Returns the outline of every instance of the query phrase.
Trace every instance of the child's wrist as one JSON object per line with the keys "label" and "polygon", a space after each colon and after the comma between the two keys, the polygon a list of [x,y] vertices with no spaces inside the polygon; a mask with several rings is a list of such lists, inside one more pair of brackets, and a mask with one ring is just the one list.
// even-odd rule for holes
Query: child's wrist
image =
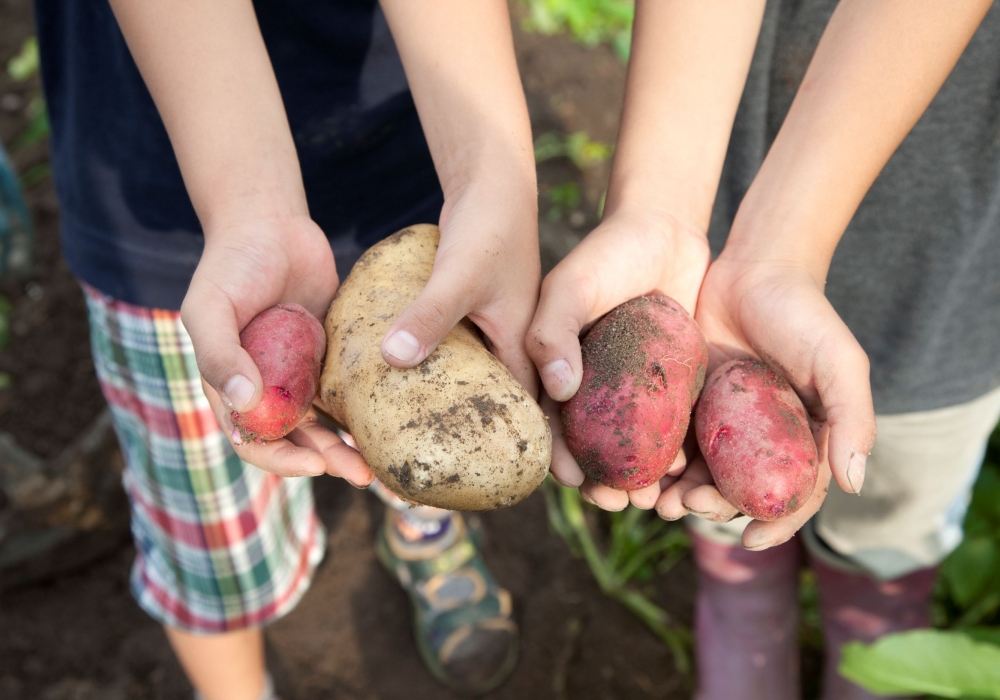
{"label": "child's wrist", "polygon": [[198,214],[206,237],[213,236],[219,232],[235,230],[248,224],[258,225],[263,222],[269,222],[274,225],[310,218],[304,192],[295,188],[263,190],[248,189],[217,193],[198,208]]}
{"label": "child's wrist", "polygon": [[762,225],[733,227],[729,235],[725,246],[718,259],[726,264],[750,271],[768,269],[797,270],[809,275],[822,290],[824,286],[832,256],[832,251],[828,254],[817,246],[809,247],[807,235],[783,229],[778,225]]}
{"label": "child's wrist", "polygon": [[706,238],[710,221],[716,186],[694,180],[685,180],[678,175],[666,172],[654,172],[654,166],[648,164],[623,167],[616,161],[608,191],[605,212],[606,216],[619,212],[626,212],[630,215],[657,218],[672,221],[691,232],[697,232]]}

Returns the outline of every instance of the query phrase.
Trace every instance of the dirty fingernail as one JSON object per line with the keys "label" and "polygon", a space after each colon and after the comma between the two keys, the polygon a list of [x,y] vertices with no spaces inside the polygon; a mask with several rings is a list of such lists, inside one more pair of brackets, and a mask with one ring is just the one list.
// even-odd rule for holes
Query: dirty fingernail
{"label": "dirty fingernail", "polygon": [[661,519],[672,522],[680,519],[683,515],[675,517],[667,514],[664,509],[656,509],[656,513]]}
{"label": "dirty fingernail", "polygon": [[234,375],[226,384],[221,395],[224,401],[230,409],[238,412],[243,410],[252,398],[254,394],[255,390],[253,383],[246,377],[242,375]]}
{"label": "dirty fingernail", "polygon": [[774,545],[773,539],[765,535],[758,535],[755,533],[751,533],[748,537],[748,541],[744,545],[744,549],[751,551],[758,551],[766,549]]}
{"label": "dirty fingernail", "polygon": [[549,363],[543,367],[540,374],[543,382],[550,396],[557,401],[566,400],[571,389],[573,381],[573,375],[572,370],[568,362],[562,358]]}
{"label": "dirty fingernail", "polygon": [[866,468],[867,455],[857,452],[855,452],[851,455],[847,469],[847,479],[852,489],[855,494],[860,494],[861,489],[864,481]]}
{"label": "dirty fingernail", "polygon": [[405,331],[396,331],[386,339],[383,346],[386,353],[405,363],[412,363],[417,359],[420,349],[419,343],[413,335]]}

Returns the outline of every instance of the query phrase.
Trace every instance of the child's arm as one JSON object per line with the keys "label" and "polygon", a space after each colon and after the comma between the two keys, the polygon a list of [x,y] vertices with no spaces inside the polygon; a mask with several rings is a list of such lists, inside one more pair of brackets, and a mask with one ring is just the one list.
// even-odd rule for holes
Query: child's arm
{"label": "child's arm", "polygon": [[[547,276],[528,339],[528,350],[541,374],[548,395],[562,402],[575,394],[583,374],[579,338],[581,330],[608,311],[631,298],[653,292],[667,293],[692,312],[709,260],[707,229],[732,127],[761,24],[764,1],[731,2],[727,0],[641,0],[637,3],[634,36],[623,116],[603,222]],[[553,473],[564,485],[583,485],[584,475],[559,439],[554,446]],[[586,483],[589,499],[616,511],[629,503],[627,494]],[[657,486],[633,494],[634,503],[649,508],[660,494]]]}
{"label": "child's arm", "polygon": [[[206,246],[182,307],[182,320],[189,331],[210,400],[223,428],[231,432],[229,416],[220,394],[235,408],[252,408],[262,396],[262,382],[256,366],[239,344],[239,331],[259,312],[279,302],[298,302],[322,318],[338,284],[331,247],[320,229],[309,218],[297,156],[274,74],[249,0],[176,0],[158,3],[112,0],[112,5],[126,39],[166,125],[189,194],[204,229]],[[319,426],[311,413],[288,438],[263,445],[238,445],[239,456],[258,466],[283,475],[334,473],[364,485],[373,478],[358,454],[345,446],[334,433]]]}
{"label": "child's arm", "polygon": [[[856,493],[863,483],[866,457],[876,437],[867,356],[822,293],[833,252],[868,188],[940,88],[992,3],[984,0],[955,3],[944,0],[843,0],[833,15],[782,128],[737,215],[725,250],[709,271],[702,288],[697,318],[715,351],[714,364],[728,356],[756,354],[784,372],[812,413],[829,431],[827,480],[831,471],[841,488]],[[820,506],[827,490],[820,485],[807,505],[783,521],[750,524],[743,543],[757,549],[785,542]],[[682,480],[662,505],[669,510],[679,506],[678,495],[694,509],[727,518],[733,511],[710,486],[687,493]]]}
{"label": "child's arm", "polygon": [[383,357],[397,368],[419,364],[459,320],[468,315],[490,340],[493,351],[532,392],[538,387],[535,371],[524,350],[524,337],[536,303],[540,277],[537,225],[537,197],[534,160],[529,119],[515,60],[507,4],[502,0],[437,0],[428,3],[409,0],[380,0],[405,68],[446,200],[440,219],[442,234],[433,274],[423,293],[395,322],[383,342]]}

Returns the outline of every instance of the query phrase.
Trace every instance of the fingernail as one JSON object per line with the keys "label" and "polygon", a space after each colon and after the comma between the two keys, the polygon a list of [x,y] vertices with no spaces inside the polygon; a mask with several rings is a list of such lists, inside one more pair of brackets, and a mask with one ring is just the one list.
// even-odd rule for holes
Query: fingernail
{"label": "fingernail", "polygon": [[656,513],[661,519],[672,522],[678,520],[683,516],[674,517],[666,515],[662,510],[656,508]]}
{"label": "fingernail", "polygon": [[771,538],[764,536],[759,536],[755,537],[752,533],[749,538],[750,539],[749,543],[744,544],[744,549],[751,551],[758,551],[769,548],[774,544]]}
{"label": "fingernail", "polygon": [[420,351],[420,346],[416,338],[411,334],[405,331],[396,331],[386,340],[383,347],[386,353],[405,363],[411,363],[416,360]]}
{"label": "fingernail", "polygon": [[864,480],[866,467],[867,455],[857,452],[853,452],[850,458],[846,473],[847,479],[855,495],[860,493]]}
{"label": "fingernail", "polygon": [[715,512],[709,511],[700,511],[694,510],[689,507],[685,506],[689,512],[697,517],[714,522],[726,522],[729,520]]}
{"label": "fingernail", "polygon": [[242,411],[252,398],[255,390],[254,386],[250,380],[244,376],[240,375],[234,375],[226,384],[223,390],[223,399],[229,408],[236,411]]}
{"label": "fingernail", "polygon": [[553,399],[558,400],[565,398],[573,382],[573,374],[570,366],[566,360],[559,359],[551,362],[541,369],[541,374],[542,380]]}

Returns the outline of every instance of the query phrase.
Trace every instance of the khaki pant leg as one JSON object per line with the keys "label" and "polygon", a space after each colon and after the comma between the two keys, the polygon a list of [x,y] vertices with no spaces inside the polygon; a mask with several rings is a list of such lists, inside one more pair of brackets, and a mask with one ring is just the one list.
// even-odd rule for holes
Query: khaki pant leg
{"label": "khaki pant leg", "polygon": [[962,525],[973,485],[982,463],[988,439],[1000,416],[1000,389],[965,404],[924,412],[878,416],[878,439],[867,464],[866,477],[860,496],[851,495],[833,487],[813,523],[814,533],[834,551],[880,579],[893,579],[940,563],[962,541]]}

